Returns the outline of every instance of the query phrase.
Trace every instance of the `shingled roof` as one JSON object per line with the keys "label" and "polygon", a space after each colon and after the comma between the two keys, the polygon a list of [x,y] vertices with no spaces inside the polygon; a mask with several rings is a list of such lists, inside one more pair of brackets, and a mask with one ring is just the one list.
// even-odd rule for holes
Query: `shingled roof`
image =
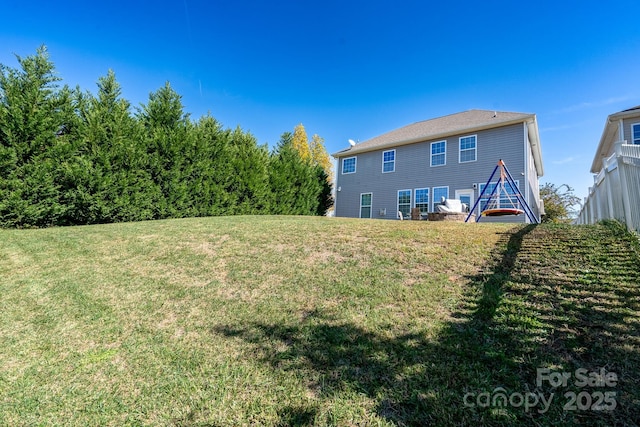
{"label": "shingled roof", "polygon": [[[425,141],[434,140],[451,136],[519,123],[536,124],[535,114],[508,112],[501,112],[476,109],[418,122],[408,125],[375,137],[333,154],[333,157],[338,158],[376,150]],[[529,138],[532,142],[538,175],[542,176],[543,171],[542,166],[537,124],[530,132]]]}
{"label": "shingled roof", "polygon": [[436,139],[451,135],[475,131],[498,126],[522,122],[532,119],[536,116],[531,114],[508,112],[499,112],[476,109],[418,122],[394,130],[368,140],[334,154],[334,158],[357,153],[376,150],[382,148]]}
{"label": "shingled roof", "polygon": [[622,111],[622,113],[626,112],[630,112],[638,110],[640,110],[640,106],[638,106],[628,109]]}

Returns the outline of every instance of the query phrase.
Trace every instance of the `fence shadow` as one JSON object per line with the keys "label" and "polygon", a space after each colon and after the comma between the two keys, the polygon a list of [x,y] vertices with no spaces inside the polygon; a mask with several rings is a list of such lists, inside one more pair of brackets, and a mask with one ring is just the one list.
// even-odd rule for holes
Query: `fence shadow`
{"label": "fence shadow", "polygon": [[[393,336],[368,330],[317,311],[306,313],[299,324],[289,325],[256,322],[242,327],[224,325],[213,332],[239,338],[251,343],[263,361],[273,367],[308,377],[310,392],[321,399],[334,397],[347,392],[362,393],[378,402],[376,410],[379,416],[397,425],[578,425],[633,425],[639,417],[636,368],[640,365],[637,342],[626,346],[619,342],[624,337],[639,336],[638,287],[630,284],[640,282],[637,272],[638,259],[625,253],[625,286],[607,288],[609,293],[603,293],[603,283],[596,279],[590,292],[600,292],[600,297],[590,302],[580,297],[589,286],[582,280],[590,275],[573,276],[575,267],[588,270],[596,264],[580,264],[560,274],[544,261],[545,257],[570,258],[572,249],[548,241],[555,238],[531,224],[504,234],[496,249],[494,262],[478,275],[468,278],[468,292],[460,303],[452,319],[435,339],[418,332]],[[605,365],[607,370],[620,373],[616,411],[566,411],[558,400],[541,413],[542,404],[525,410],[523,405],[482,405],[480,393],[540,392],[548,394],[558,390],[536,385],[537,367],[552,367],[559,370],[570,370],[582,367],[592,370]],[[320,408],[311,407],[285,407],[280,412],[282,425],[312,425]],[[535,268],[520,269],[521,263],[538,263]],[[602,312],[607,306],[621,308],[613,313]],[[606,362],[628,360],[628,367]],[[566,315],[558,316],[557,310],[566,310]]]}

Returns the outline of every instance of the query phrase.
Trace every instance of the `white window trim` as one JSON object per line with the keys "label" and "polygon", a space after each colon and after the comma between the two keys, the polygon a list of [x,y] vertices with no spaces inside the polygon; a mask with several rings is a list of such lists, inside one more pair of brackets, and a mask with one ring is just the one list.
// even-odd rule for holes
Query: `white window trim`
{"label": "white window trim", "polygon": [[[486,185],[487,183],[485,182],[483,183],[478,184],[478,194],[481,194],[483,189]],[[520,190],[519,184],[520,180],[518,179],[516,180],[514,180],[517,189]],[[497,181],[491,182],[488,184],[499,184],[500,180],[498,179]],[[510,184],[508,183],[510,182],[506,181],[507,184]]]}
{"label": "white window trim", "polygon": [[449,186],[435,186],[431,188],[431,195],[430,193],[431,199],[431,205],[432,207],[431,212],[435,212],[435,207],[437,203],[441,203],[439,199],[436,203],[435,194],[435,190],[438,189],[443,189],[443,188],[447,190],[447,193],[446,198],[449,198]]}
{"label": "white window trim", "polygon": [[[478,199],[483,190],[487,183],[486,182],[478,185]],[[516,189],[522,194],[522,190],[520,189],[519,184],[520,180],[513,180],[516,185]],[[481,200],[478,205],[478,209],[482,212],[482,200]],[[490,195],[490,193],[485,193],[483,197],[486,201]],[[500,181],[499,180],[488,184],[494,184],[498,185]],[[514,194],[510,196],[517,198],[517,195]],[[519,200],[516,201],[519,203]],[[507,184],[509,184],[508,181]]]}
{"label": "white window trim", "polygon": [[414,190],[413,207],[417,207],[417,191],[422,190],[427,190],[427,195],[428,199],[427,204],[427,212],[431,211],[430,210],[431,202],[431,192],[429,187],[422,187],[420,188],[415,188]]}
{"label": "white window trim", "polygon": [[[357,167],[357,156],[353,156],[351,157],[347,157],[342,159],[341,175],[342,174],[351,174],[356,173]],[[344,172],[344,162],[350,159],[355,159],[354,162],[354,171],[352,172]]]}
{"label": "white window trim", "polygon": [[[395,172],[396,152],[395,148],[391,150],[386,150],[382,152],[382,173],[390,173]],[[384,157],[385,153],[389,153],[387,152],[393,152],[393,161],[387,162],[385,162]],[[389,171],[385,171],[384,168],[385,163],[393,163],[393,169]]]}
{"label": "white window trim", "polygon": [[[630,133],[631,131],[630,137],[631,141],[630,144],[635,144],[634,135],[634,127],[636,126],[640,127],[640,123],[632,123],[630,126]],[[638,144],[640,144],[640,140],[639,139]]]}
{"label": "white window trim", "polygon": [[413,193],[411,189],[402,189],[397,191],[396,201],[397,203],[397,208],[396,213],[400,211],[400,199],[399,201],[400,192],[409,192],[410,201],[409,202],[409,214],[410,216],[411,209],[413,206]]}
{"label": "white window trim", "polygon": [[[468,135],[459,137],[458,151],[459,155],[459,163],[469,163],[476,162],[477,160],[477,149],[478,141],[477,134],[471,134],[473,135]],[[461,161],[461,154],[463,150],[461,149],[461,145],[462,139],[467,138],[471,138],[469,137],[473,137],[475,138],[475,142],[474,153],[475,153],[474,160]],[[470,151],[470,149],[466,149],[463,151]]]}
{"label": "white window trim", "polygon": [[[371,219],[373,216],[373,207],[372,209],[373,203],[373,193],[371,192],[363,192],[365,193],[360,193],[359,206],[360,204],[359,211],[359,218],[361,219]],[[369,194],[370,196],[370,205],[362,205],[362,196]],[[366,217],[362,218],[362,208],[364,207],[369,207],[370,209],[370,215],[368,218]]]}
{"label": "white window trim", "polygon": [[[444,166],[446,165],[447,157],[446,155],[447,151],[447,140],[442,140],[440,141],[435,141],[430,143],[430,167],[439,167]],[[433,144],[438,144],[440,143],[444,143],[444,153],[442,153],[444,156],[444,163],[440,165],[434,165],[433,162]]]}
{"label": "white window trim", "polygon": [[460,197],[464,195],[468,195],[470,198],[470,202],[468,206],[469,212],[472,209],[475,202],[475,191],[472,187],[468,189],[458,189],[454,191],[455,196],[455,200],[456,199],[460,200]]}

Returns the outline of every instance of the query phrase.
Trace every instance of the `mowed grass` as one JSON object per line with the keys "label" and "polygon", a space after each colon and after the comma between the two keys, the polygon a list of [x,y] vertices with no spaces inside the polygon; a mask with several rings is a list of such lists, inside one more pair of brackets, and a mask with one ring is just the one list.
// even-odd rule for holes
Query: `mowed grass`
{"label": "mowed grass", "polygon": [[[612,224],[588,227],[377,221],[291,217],[222,217],[34,230],[0,230],[0,425],[155,425],[196,426],[258,425],[634,425],[640,417],[640,283],[638,242]],[[578,388],[574,382],[559,388],[536,384],[536,368],[573,373],[578,367],[593,371],[603,368],[618,375],[616,386]],[[555,400],[544,414],[537,407],[464,405],[480,394],[500,387],[510,393],[555,393]],[[564,392],[615,392],[614,410],[566,410]]]}

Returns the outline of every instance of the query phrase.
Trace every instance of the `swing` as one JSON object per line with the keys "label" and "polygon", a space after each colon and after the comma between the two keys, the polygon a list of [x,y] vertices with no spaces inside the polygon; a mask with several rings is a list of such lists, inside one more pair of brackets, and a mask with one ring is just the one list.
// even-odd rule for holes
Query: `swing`
{"label": "swing", "polygon": [[494,209],[485,209],[481,214],[484,216],[496,216],[515,215],[519,215],[525,212],[524,211],[524,210],[516,208],[496,208]]}
{"label": "swing", "polygon": [[[505,180],[506,176],[503,164],[500,164],[500,180],[498,184],[498,188],[492,192],[485,208],[481,213],[482,216],[492,217],[496,216],[517,215],[524,213],[524,210],[520,209],[513,201],[505,186]],[[509,207],[500,206],[501,195],[505,195],[501,198],[508,200],[511,206]]]}
{"label": "swing", "polygon": [[[507,169],[503,161],[499,160],[498,164],[491,175],[479,197],[470,211],[465,222],[469,220],[477,205],[480,203],[496,172],[500,169],[500,179],[496,184],[487,199],[486,197],[487,202],[484,208],[476,219],[476,222],[482,217],[516,216],[525,213],[532,223],[538,223],[538,221],[528,205]],[[507,181],[513,194],[510,194],[505,187],[505,180]],[[505,200],[509,202],[510,206],[506,206]],[[517,203],[512,200],[515,196]],[[524,208],[528,209],[525,212]]]}

